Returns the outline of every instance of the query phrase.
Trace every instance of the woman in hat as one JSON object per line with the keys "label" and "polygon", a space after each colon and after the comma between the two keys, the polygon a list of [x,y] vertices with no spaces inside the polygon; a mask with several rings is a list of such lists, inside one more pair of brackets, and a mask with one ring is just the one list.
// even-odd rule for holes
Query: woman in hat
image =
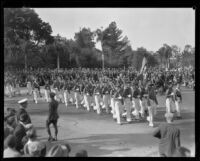
{"label": "woman in hat", "polygon": [[6,148],[3,153],[3,157],[5,158],[20,157],[21,157],[21,155],[16,149],[17,142],[16,141],[16,137],[13,135],[9,135],[4,141],[4,145]]}
{"label": "woman in hat", "polygon": [[69,157],[69,153],[71,152],[71,146],[70,148],[69,144],[56,144],[58,145],[53,145],[48,152],[47,151],[46,157]]}

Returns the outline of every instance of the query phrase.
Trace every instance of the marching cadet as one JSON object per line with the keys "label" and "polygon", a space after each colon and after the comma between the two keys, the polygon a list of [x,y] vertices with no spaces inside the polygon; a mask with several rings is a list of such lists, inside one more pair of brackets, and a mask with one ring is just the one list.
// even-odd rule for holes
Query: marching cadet
{"label": "marching cadet", "polygon": [[94,87],[94,92],[95,106],[94,108],[97,112],[97,114],[101,114],[100,105],[100,101],[101,95],[102,95],[100,86],[99,82],[97,82],[95,88]]}
{"label": "marching cadet", "polygon": [[102,90],[103,98],[103,107],[101,107],[106,109],[106,113],[109,113],[109,104],[110,94],[109,96],[110,90],[108,86],[108,83],[104,82],[104,86]]}
{"label": "marching cadet", "polygon": [[173,95],[174,97],[173,88],[173,84],[170,82],[169,86],[166,92],[166,96],[167,94],[166,99],[166,113],[173,113],[174,109],[173,111],[172,107],[173,109],[172,105],[173,101],[174,103]]}
{"label": "marching cadet", "polygon": [[70,99],[70,95],[69,84],[69,80],[65,80],[64,87],[64,102],[67,109],[67,107]]}
{"label": "marching cadet", "polygon": [[80,86],[78,81],[73,88],[75,100],[75,104],[77,109],[79,108],[80,94],[81,90],[80,92]]}
{"label": "marching cadet", "polygon": [[39,84],[37,83],[37,79],[35,78],[34,80],[32,90],[33,88],[33,98],[35,103],[37,104],[38,102],[37,98],[38,100],[37,95],[39,88]]}
{"label": "marching cadet", "polygon": [[58,94],[60,101],[60,102],[64,103],[64,79],[61,77],[60,76],[59,83],[59,89],[58,87],[59,91],[58,89]]}
{"label": "marching cadet", "polygon": [[128,80],[126,83],[125,81],[122,97],[123,95],[124,102],[124,106],[126,110],[126,120],[127,122],[131,122],[131,113],[132,99],[132,89],[130,87],[130,83]]}
{"label": "marching cadet", "polygon": [[20,81],[18,76],[15,80],[16,88],[16,94],[17,92],[20,96],[21,95],[20,88],[19,83],[20,85]]}
{"label": "marching cadet", "polygon": [[83,107],[86,107],[87,111],[90,111],[90,89],[88,88],[90,88],[89,84],[86,84],[86,85],[83,92],[84,92],[84,96],[85,106]]}
{"label": "marching cadet", "polygon": [[45,98],[46,102],[49,102],[50,101],[49,96],[50,91],[51,93],[50,83],[49,85],[49,81],[48,78],[45,82],[44,90],[45,88],[44,93],[45,91]]}
{"label": "marching cadet", "polygon": [[147,121],[149,121],[149,126],[153,127],[154,125],[153,121],[154,121],[155,110],[156,106],[156,100],[155,102],[156,97],[153,86],[154,86],[154,84],[150,84],[148,89],[148,93],[147,104],[148,112],[149,116],[147,117]]}
{"label": "marching cadet", "polygon": [[12,97],[13,96],[12,91],[12,82],[10,77],[8,76],[6,80],[6,88],[8,92],[9,97]]}
{"label": "marching cadet", "polygon": [[75,94],[74,96],[74,90],[73,89],[76,84],[76,80],[72,81],[70,83],[70,102],[73,104],[75,104],[75,96],[74,98]]}
{"label": "marching cadet", "polygon": [[83,91],[84,89],[84,82],[82,80],[80,83],[80,96],[79,94],[80,98],[80,104],[83,105],[84,103]]}
{"label": "marching cadet", "polygon": [[139,117],[140,105],[139,100],[140,96],[140,92],[138,88],[138,84],[136,82],[133,87],[133,103],[135,107],[134,106],[134,111],[132,113],[135,117],[136,120],[139,120],[141,118]]}
{"label": "marching cadet", "polygon": [[182,103],[182,97],[180,88],[180,84],[178,83],[174,93],[175,99],[175,105],[177,114],[177,118],[179,119],[183,118],[181,116],[181,108],[180,104]]}
{"label": "marching cadet", "polygon": [[30,77],[28,77],[27,80],[27,95],[31,95],[32,93],[32,81]]}
{"label": "marching cadet", "polygon": [[141,117],[145,118],[144,117],[146,108],[145,103],[145,99],[143,95],[145,94],[145,89],[143,85],[141,83],[139,87],[140,95],[139,101],[141,109],[140,111],[139,111],[141,115]]}
{"label": "marching cadet", "polygon": [[58,96],[58,92],[59,84],[58,78],[55,80],[54,80],[52,92],[56,93],[55,94],[55,100],[59,100]]}
{"label": "marching cadet", "polygon": [[123,110],[122,101],[123,103],[123,97],[122,99],[123,92],[123,88],[119,87],[121,86],[119,85],[116,86],[116,91],[114,96],[115,100],[115,107],[114,105],[115,109],[117,122],[117,124],[122,125],[121,118],[121,114]]}
{"label": "marching cadet", "polygon": [[112,108],[111,112],[113,116],[114,121],[117,117],[116,116],[115,103],[115,97],[114,96],[116,92],[116,89],[114,85],[112,83],[112,87],[110,92],[111,100],[111,108]]}

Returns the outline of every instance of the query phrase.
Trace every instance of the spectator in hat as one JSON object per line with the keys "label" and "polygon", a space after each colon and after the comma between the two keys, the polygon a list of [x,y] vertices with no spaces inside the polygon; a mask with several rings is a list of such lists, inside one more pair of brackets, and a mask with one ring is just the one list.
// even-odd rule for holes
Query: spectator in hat
{"label": "spectator in hat", "polygon": [[4,145],[6,148],[3,153],[3,157],[6,158],[17,157],[21,157],[20,153],[15,149],[16,147],[16,143],[17,145],[16,141],[16,137],[14,135],[10,135],[5,139],[4,144]]}
{"label": "spectator in hat", "polygon": [[4,140],[8,135],[13,134],[14,129],[6,122],[4,120]]}
{"label": "spectator in hat", "polygon": [[6,121],[7,125],[13,128],[14,129],[17,125],[16,118],[15,113],[16,115],[16,112],[14,108],[7,108],[7,113],[5,117],[4,116],[4,121]]}
{"label": "spectator in hat", "polygon": [[159,139],[160,139],[159,148],[159,153],[161,157],[172,157],[173,153],[175,152],[178,147],[180,147],[180,130],[172,124],[173,117],[168,112],[166,115],[167,123],[164,123],[160,124],[158,128],[153,132],[153,136]]}
{"label": "spectator in hat", "polygon": [[26,135],[22,140],[22,141],[24,145],[24,150],[26,145],[27,146],[33,142],[38,140],[37,139],[36,129],[32,126],[32,128],[31,126],[28,130],[27,128]]}
{"label": "spectator in hat", "polygon": [[78,151],[75,155],[75,157],[88,157],[88,154],[86,150],[82,149]]}
{"label": "spectator in hat", "polygon": [[[46,123],[47,130],[49,137],[48,141],[49,139],[49,141],[53,141],[57,140],[57,136],[58,132],[57,123],[59,117],[58,115],[57,108],[58,110],[58,105],[59,105],[58,101],[55,100],[55,93],[51,92],[50,94],[50,98],[51,100],[49,104],[49,112],[48,117]],[[55,131],[55,136],[56,137],[52,138],[51,131],[49,127],[52,123],[53,124]]]}
{"label": "spectator in hat", "polygon": [[46,155],[46,157],[69,157],[69,153],[71,152],[71,147],[67,144],[62,145],[64,144],[56,144],[58,145],[53,145],[50,149]]}
{"label": "spectator in hat", "polygon": [[37,141],[30,141],[32,142],[28,142],[24,147],[24,155],[32,157],[44,157],[46,154],[46,145],[44,143]]}
{"label": "spectator in hat", "polygon": [[26,113],[22,113],[24,114],[20,115],[19,122],[17,126],[14,131],[14,134],[17,139],[16,140],[17,143],[16,150],[20,152],[23,148],[23,144],[22,140],[24,137],[25,135],[26,137],[26,123],[28,116],[27,117]]}
{"label": "spectator in hat", "polygon": [[31,121],[30,117],[27,112],[26,109],[28,105],[28,101],[26,97],[25,99],[23,99],[19,101],[18,102],[20,106],[20,108],[18,112],[17,113],[17,121],[21,120],[20,119],[20,117],[22,114],[26,114],[27,116],[26,120],[23,121],[27,123],[26,124],[32,123],[31,122]]}

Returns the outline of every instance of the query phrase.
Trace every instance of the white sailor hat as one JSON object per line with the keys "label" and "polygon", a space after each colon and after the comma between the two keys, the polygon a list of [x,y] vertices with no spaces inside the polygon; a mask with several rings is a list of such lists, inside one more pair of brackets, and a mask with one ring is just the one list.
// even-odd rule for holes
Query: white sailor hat
{"label": "white sailor hat", "polygon": [[28,100],[29,99],[25,98],[19,101],[17,102],[20,104],[27,102]]}
{"label": "white sailor hat", "polygon": [[165,113],[165,117],[168,123],[171,123],[173,120],[173,115],[174,117],[173,113]]}

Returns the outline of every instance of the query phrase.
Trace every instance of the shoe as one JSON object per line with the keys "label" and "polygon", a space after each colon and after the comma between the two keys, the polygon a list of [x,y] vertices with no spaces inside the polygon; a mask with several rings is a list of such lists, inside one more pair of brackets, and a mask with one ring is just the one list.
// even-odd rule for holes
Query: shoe
{"label": "shoe", "polygon": [[48,141],[53,141],[53,139],[54,138],[50,137],[49,136]]}
{"label": "shoe", "polygon": [[178,119],[182,119],[182,117],[180,116],[175,117]]}
{"label": "shoe", "polygon": [[116,123],[119,125],[122,125],[121,121],[120,123]]}
{"label": "shoe", "polygon": [[154,127],[154,124],[153,123],[149,123],[150,128],[151,127]]}

